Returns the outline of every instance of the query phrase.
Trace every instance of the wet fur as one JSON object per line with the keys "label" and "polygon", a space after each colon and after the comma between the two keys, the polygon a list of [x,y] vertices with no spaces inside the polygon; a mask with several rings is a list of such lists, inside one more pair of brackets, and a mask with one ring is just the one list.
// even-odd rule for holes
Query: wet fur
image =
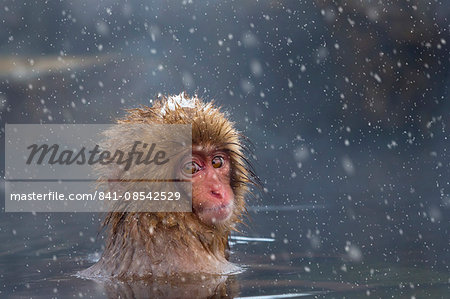
{"label": "wet fur", "polygon": [[[163,98],[155,101],[152,107],[144,107],[127,110],[127,115],[118,121],[119,124],[192,124],[192,144],[208,148],[226,150],[230,156],[231,166],[231,186],[234,193],[234,209],[231,218],[220,225],[209,226],[201,222],[195,213],[157,213],[111,212],[107,215],[104,224],[108,232],[108,237],[105,250],[100,260],[91,267],[80,273],[83,276],[131,278],[201,272],[201,273],[222,274],[233,272],[240,269],[229,262],[227,257],[228,239],[231,230],[235,230],[235,225],[241,221],[245,210],[245,197],[249,190],[249,185],[258,183],[246,156],[247,151],[243,145],[245,138],[237,131],[224,113],[212,103],[205,103],[196,96],[192,98],[196,108],[189,108],[176,105],[174,110],[167,107],[169,98]],[[110,142],[119,143],[124,141],[123,132],[108,132]],[[141,136],[126,136],[130,140],[142,140]],[[103,176],[108,176],[107,169]],[[184,99],[189,98],[183,93]]]}

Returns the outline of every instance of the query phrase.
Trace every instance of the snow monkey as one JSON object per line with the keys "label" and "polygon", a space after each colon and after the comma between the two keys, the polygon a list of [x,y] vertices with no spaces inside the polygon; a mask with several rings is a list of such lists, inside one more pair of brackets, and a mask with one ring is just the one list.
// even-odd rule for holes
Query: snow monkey
{"label": "snow monkey", "polygon": [[[97,277],[112,277],[123,278],[156,277],[185,273],[227,274],[239,270],[237,266],[228,261],[228,240],[231,230],[236,230],[235,225],[241,222],[245,212],[245,198],[251,186],[260,184],[248,161],[248,150],[246,146],[246,138],[234,128],[234,125],[215,103],[206,103],[197,96],[191,97],[182,92],[180,95],[164,97],[154,101],[152,107],[143,107],[127,110],[126,116],[118,121],[119,124],[192,124],[192,159],[181,163],[177,168],[180,175],[192,182],[192,212],[111,212],[107,214],[104,224],[108,233],[105,249],[99,261],[89,268],[81,272],[82,276]],[[113,131],[108,136],[112,142],[133,142],[129,136]]]}

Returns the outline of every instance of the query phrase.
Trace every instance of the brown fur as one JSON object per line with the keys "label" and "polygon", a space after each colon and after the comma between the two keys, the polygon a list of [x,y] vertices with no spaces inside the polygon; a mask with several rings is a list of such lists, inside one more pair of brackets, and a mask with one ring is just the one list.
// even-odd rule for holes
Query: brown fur
{"label": "brown fur", "polygon": [[[235,230],[235,224],[241,222],[245,209],[245,197],[249,190],[249,184],[256,184],[257,180],[244,154],[246,150],[243,145],[243,136],[237,131],[224,113],[212,103],[206,103],[197,97],[193,97],[195,108],[182,107],[176,103],[175,109],[168,108],[168,102],[171,98],[165,97],[155,101],[152,107],[144,107],[128,110],[126,116],[118,121],[119,124],[192,124],[192,144],[210,148],[225,150],[229,153],[231,164],[231,185],[234,195],[234,210],[230,219],[219,225],[209,226],[201,222],[195,213],[158,213],[112,212],[107,215],[103,225],[108,228],[108,238],[105,250],[99,261],[81,274],[87,276],[110,276],[123,278],[132,277],[161,276],[187,272],[197,272],[221,274],[234,271],[236,267],[227,261],[228,238],[231,230]],[[109,132],[108,137],[112,143],[124,142],[123,132]],[[188,99],[184,92],[181,96]]]}

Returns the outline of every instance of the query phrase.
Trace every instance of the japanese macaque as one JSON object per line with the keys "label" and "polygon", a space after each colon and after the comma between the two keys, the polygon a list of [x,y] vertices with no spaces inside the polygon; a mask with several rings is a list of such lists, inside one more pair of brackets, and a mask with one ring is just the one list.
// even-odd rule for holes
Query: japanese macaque
{"label": "japanese macaque", "polygon": [[[237,131],[224,113],[212,103],[206,103],[196,96],[191,98],[184,93],[177,96],[170,96],[154,101],[153,106],[130,109],[124,118],[118,121],[119,124],[192,124],[192,160],[182,162],[177,169],[181,177],[192,181],[192,212],[110,212],[106,217],[104,224],[108,232],[106,247],[99,261],[79,274],[85,277],[114,277],[122,279],[134,278],[157,277],[186,273],[229,274],[240,269],[228,261],[228,239],[231,230],[236,230],[235,225],[241,222],[245,209],[245,199],[251,185],[258,184],[258,180],[248,162],[244,145],[245,138]],[[109,132],[108,137],[113,142],[134,141],[133,136],[125,136],[120,132]]]}

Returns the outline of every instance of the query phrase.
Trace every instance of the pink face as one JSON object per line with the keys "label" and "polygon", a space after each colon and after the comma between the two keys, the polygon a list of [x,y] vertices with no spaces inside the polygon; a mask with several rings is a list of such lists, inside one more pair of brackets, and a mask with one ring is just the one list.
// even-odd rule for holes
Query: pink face
{"label": "pink face", "polygon": [[181,172],[184,177],[190,178],[192,182],[193,210],[198,216],[202,222],[209,225],[213,225],[222,223],[229,219],[232,214],[234,197],[233,191],[230,185],[230,159],[228,154],[222,151],[205,151],[195,147],[192,154],[192,161],[185,161],[182,165]]}

